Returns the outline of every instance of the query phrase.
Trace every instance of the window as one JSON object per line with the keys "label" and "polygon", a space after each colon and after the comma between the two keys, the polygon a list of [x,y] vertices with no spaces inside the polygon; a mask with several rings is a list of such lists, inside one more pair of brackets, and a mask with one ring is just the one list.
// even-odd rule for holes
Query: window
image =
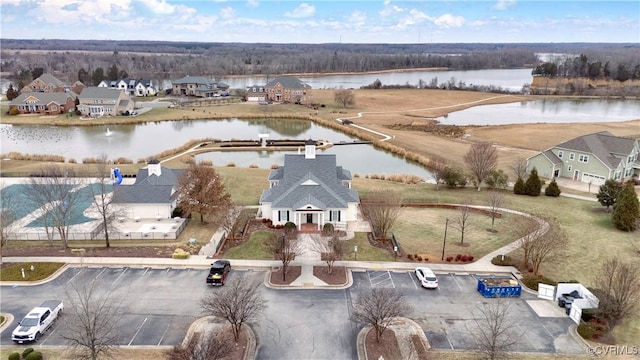
{"label": "window", "polygon": [[289,221],[289,211],[283,210],[279,211],[278,212],[278,221]]}
{"label": "window", "polygon": [[616,171],[614,175],[614,179],[617,180],[621,178],[621,171],[619,170],[617,171]]}
{"label": "window", "polygon": [[575,158],[575,153],[570,153],[569,158],[570,160],[574,160]]}
{"label": "window", "polygon": [[632,168],[628,168],[625,172],[625,177],[627,177],[631,176],[632,172]]}
{"label": "window", "polygon": [[579,155],[579,157],[578,161],[583,163],[587,163],[588,161],[588,155],[581,155],[583,154]]}
{"label": "window", "polygon": [[337,211],[332,210],[329,214],[329,221],[340,221],[340,215],[341,215],[339,210]]}
{"label": "window", "polygon": [[572,166],[570,165],[568,165],[567,171],[570,173],[572,170]]}
{"label": "window", "polygon": [[558,155],[557,153],[558,158],[563,158],[563,151],[558,151]]}

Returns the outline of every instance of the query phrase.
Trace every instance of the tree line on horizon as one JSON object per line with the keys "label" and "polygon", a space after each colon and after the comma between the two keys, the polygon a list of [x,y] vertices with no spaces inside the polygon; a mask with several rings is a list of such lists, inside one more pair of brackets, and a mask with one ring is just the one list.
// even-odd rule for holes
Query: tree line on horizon
{"label": "tree line on horizon", "polygon": [[79,80],[88,85],[96,85],[101,81],[128,77],[158,80],[170,80],[189,75],[203,76],[216,79],[231,75],[274,75],[304,73],[341,73],[420,68],[446,68],[452,70],[470,70],[531,67],[535,70],[540,61],[537,54],[547,51],[560,51],[572,53],[579,49],[596,61],[602,56],[616,57],[611,63],[628,63],[627,59],[640,59],[640,47],[620,44],[566,44],[560,49],[557,44],[267,44],[221,43],[183,43],[140,41],[122,42],[91,40],[25,40],[3,39],[1,72],[8,73],[11,81],[26,84],[35,78],[34,70],[50,73],[69,83]]}

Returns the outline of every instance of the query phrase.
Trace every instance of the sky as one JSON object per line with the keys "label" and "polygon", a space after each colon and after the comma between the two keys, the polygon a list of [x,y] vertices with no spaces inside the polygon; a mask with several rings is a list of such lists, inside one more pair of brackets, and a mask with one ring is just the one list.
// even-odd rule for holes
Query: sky
{"label": "sky", "polygon": [[153,40],[209,42],[322,43],[532,43],[589,42],[640,43],[640,0],[619,1],[477,0],[422,1],[366,0],[350,1],[198,0],[0,0],[1,21],[0,26],[0,37],[16,39]]}

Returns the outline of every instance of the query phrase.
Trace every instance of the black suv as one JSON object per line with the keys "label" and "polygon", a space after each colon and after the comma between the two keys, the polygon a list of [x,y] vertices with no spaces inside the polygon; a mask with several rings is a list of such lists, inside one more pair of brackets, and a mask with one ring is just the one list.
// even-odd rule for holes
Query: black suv
{"label": "black suv", "polygon": [[216,260],[211,266],[210,271],[207,277],[206,282],[207,284],[220,286],[224,285],[226,279],[231,269],[230,261],[226,260]]}

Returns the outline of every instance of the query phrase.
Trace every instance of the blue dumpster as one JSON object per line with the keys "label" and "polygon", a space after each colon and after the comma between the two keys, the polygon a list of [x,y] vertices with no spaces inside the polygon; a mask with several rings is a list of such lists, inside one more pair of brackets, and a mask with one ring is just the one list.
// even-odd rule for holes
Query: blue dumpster
{"label": "blue dumpster", "polygon": [[477,290],[482,296],[494,298],[497,297],[520,297],[522,289],[518,281],[510,277],[490,276],[492,277],[478,277]]}

